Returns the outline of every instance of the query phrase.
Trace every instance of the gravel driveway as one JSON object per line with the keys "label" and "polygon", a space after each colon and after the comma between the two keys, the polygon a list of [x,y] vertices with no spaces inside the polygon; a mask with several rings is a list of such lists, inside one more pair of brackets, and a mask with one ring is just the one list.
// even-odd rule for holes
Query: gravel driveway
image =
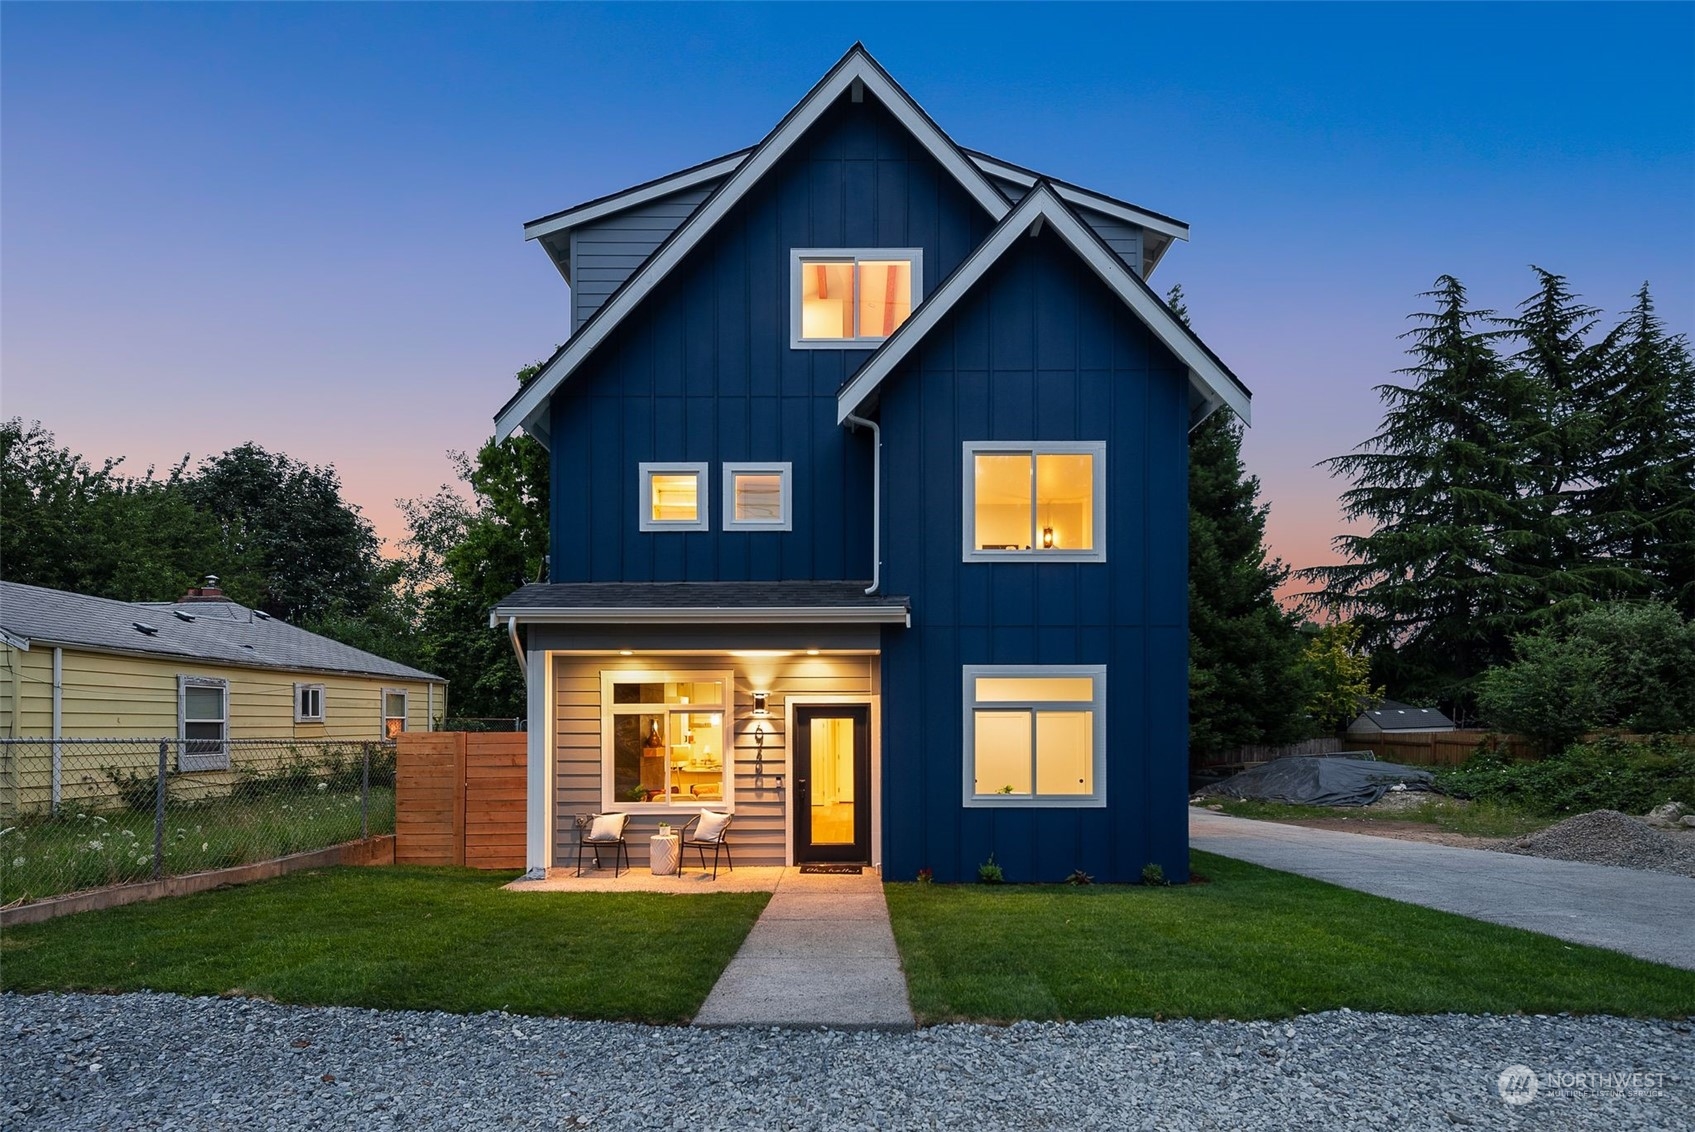
{"label": "gravel driveway", "polygon": [[[6,1058],[0,1085],[0,1125],[8,1129],[235,1128],[553,1129],[562,1127],[716,1129],[1201,1129],[1476,1128],[1666,1130],[1695,1128],[1695,1036],[1689,1023],[1593,1017],[1404,1017],[1337,1012],[1277,1023],[1159,1022],[1127,1019],[1008,1027],[942,1026],[907,1034],[687,1029],[488,1015],[470,1016],[280,1006],[257,1001],[130,995],[0,995]],[[1497,1078],[1514,1063],[1543,1075],[1539,1096],[1511,1107],[1497,1095]]]}

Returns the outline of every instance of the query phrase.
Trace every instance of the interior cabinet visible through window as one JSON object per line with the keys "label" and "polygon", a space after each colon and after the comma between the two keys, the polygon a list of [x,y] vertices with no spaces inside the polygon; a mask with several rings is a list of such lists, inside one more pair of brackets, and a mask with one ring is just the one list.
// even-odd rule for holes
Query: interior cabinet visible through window
{"label": "interior cabinet visible through window", "polygon": [[889,337],[907,319],[921,298],[922,249],[810,249],[793,251],[791,287],[791,344],[798,348],[869,347]]}
{"label": "interior cabinet visible through window", "polygon": [[965,805],[970,806],[1100,806],[1105,804],[1104,774],[1105,732],[1105,666],[967,666],[964,670]]}
{"label": "interior cabinet visible through window", "polygon": [[1105,442],[1058,442],[1041,444],[969,442],[964,445],[963,557],[967,561],[1033,557],[1044,560],[1105,561]]}
{"label": "interior cabinet visible through window", "polygon": [[733,675],[730,671],[602,671],[603,804],[606,809],[693,807],[726,808],[733,800],[734,775],[731,768]]}
{"label": "interior cabinet visible through window", "polygon": [[645,463],[639,463],[639,496],[640,500],[639,531],[681,530],[705,530],[709,528],[709,515],[706,489],[708,472],[706,463]]}

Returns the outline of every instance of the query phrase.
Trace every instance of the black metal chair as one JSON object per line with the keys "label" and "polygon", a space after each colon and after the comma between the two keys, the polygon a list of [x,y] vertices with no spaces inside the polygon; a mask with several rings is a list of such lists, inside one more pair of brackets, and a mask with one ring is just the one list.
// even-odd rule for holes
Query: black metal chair
{"label": "black metal chair", "polygon": [[[619,861],[625,868],[629,867],[627,847],[624,831],[629,815],[621,813],[577,815],[575,820],[579,835],[579,849],[577,857],[577,877],[582,875],[584,849],[592,851],[594,858],[594,865],[597,870],[603,867],[600,854],[602,849],[611,849],[614,857],[614,870],[615,880],[620,874]],[[593,828],[597,818],[618,818],[615,836],[595,836]]]}
{"label": "black metal chair", "polygon": [[712,879],[716,879],[720,853],[728,863],[729,867],[733,872],[733,859],[727,841],[732,815],[724,814],[724,822],[714,837],[704,838],[694,835],[701,816],[697,814],[681,828],[677,874],[682,876],[687,848],[695,848],[700,856],[702,871],[706,868],[704,853],[708,847],[714,851],[712,866]]}

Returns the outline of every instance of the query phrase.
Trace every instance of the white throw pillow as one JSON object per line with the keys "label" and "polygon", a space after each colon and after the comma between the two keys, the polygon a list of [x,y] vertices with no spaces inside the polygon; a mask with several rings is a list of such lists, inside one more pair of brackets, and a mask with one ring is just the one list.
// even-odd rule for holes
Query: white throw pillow
{"label": "white throw pillow", "polygon": [[719,840],[732,819],[730,814],[702,811],[693,836],[694,840],[713,842]]}
{"label": "white throw pillow", "polygon": [[619,813],[597,815],[594,819],[588,837],[588,841],[616,841],[622,838],[626,815]]}

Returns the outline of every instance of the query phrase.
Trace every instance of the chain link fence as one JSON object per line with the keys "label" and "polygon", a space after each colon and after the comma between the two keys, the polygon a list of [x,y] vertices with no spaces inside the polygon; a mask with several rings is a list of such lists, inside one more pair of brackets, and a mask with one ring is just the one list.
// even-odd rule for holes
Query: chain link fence
{"label": "chain link fence", "polygon": [[149,740],[0,739],[0,906],[82,890],[225,868],[318,849],[394,830],[395,748],[393,742],[172,739]]}

